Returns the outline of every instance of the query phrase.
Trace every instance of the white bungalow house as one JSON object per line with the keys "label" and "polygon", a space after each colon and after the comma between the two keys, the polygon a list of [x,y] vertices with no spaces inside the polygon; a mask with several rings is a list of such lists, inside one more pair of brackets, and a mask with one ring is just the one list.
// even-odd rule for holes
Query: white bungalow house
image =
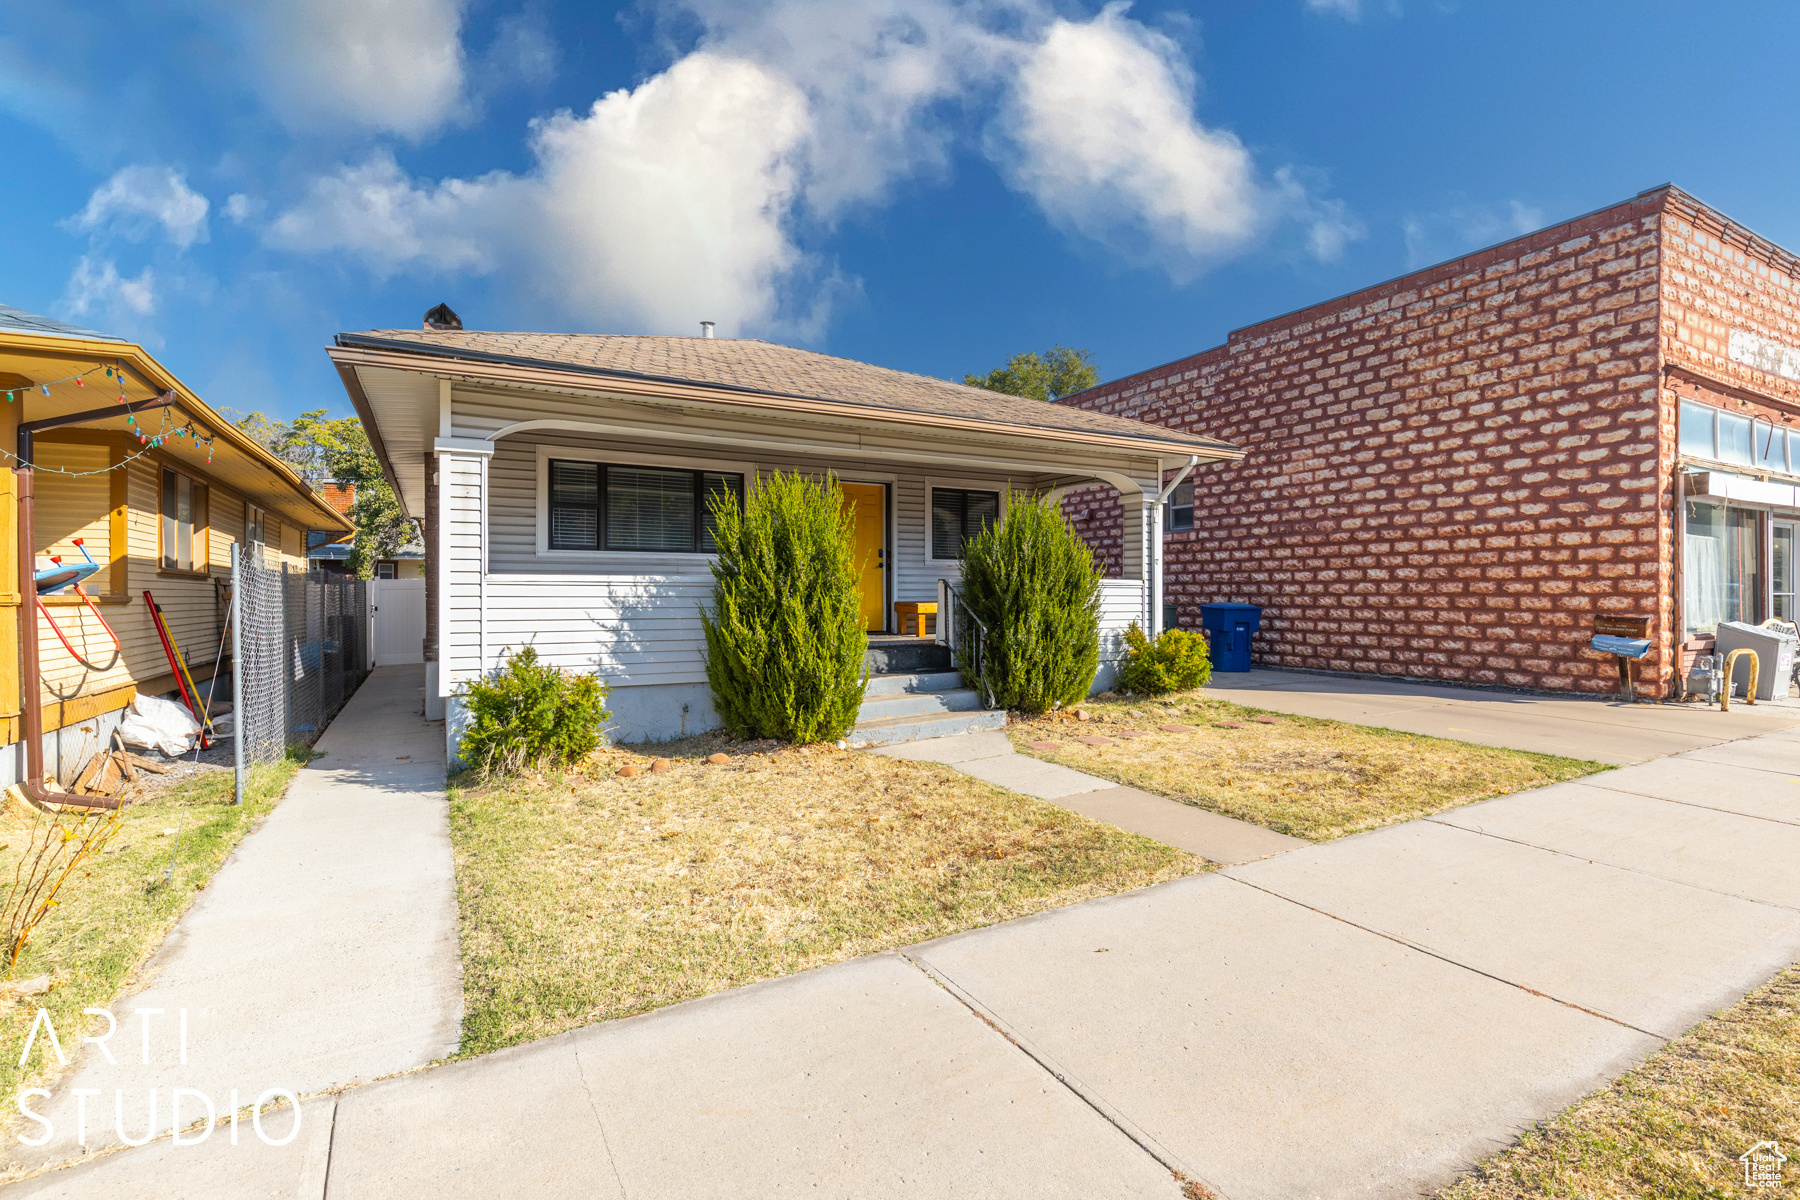
{"label": "white bungalow house", "polygon": [[[705,495],[754,487],[758,474],[776,469],[833,472],[856,505],[858,537],[869,557],[862,593],[869,630],[880,636],[919,633],[907,605],[938,603],[943,586],[958,583],[962,539],[995,513],[1007,487],[1052,495],[1102,480],[1123,497],[1125,578],[1103,582],[1103,659],[1116,660],[1120,633],[1133,620],[1155,629],[1161,612],[1158,510],[1170,479],[1200,464],[1242,457],[1229,443],[1134,421],[1005,395],[757,340],[464,331],[446,309],[427,328],[340,334],[329,352],[401,502],[425,529],[427,715],[447,722],[454,751],[458,689],[528,643],[555,664],[601,672],[613,689],[614,736],[631,741],[697,732],[717,725],[704,673],[700,610],[712,590]],[[880,741],[946,731],[888,717]],[[926,711],[923,700],[889,696],[891,712]]]}

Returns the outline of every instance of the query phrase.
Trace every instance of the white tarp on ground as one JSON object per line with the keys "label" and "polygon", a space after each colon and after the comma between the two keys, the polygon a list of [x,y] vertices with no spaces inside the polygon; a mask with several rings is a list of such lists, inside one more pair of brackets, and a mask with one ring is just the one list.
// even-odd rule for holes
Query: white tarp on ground
{"label": "white tarp on ground", "polygon": [[178,757],[189,751],[201,727],[186,707],[174,702],[151,696],[139,695],[133,701],[119,730],[121,736],[127,743],[154,748],[171,758]]}

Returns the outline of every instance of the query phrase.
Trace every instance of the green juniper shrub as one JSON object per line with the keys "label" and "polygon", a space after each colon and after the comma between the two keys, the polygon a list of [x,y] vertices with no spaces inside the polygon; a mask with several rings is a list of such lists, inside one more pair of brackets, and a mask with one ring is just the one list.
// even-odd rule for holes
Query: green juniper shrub
{"label": "green juniper shrub", "polygon": [[1211,669],[1208,644],[1201,634],[1178,629],[1166,629],[1153,642],[1134,620],[1125,633],[1126,652],[1120,667],[1118,685],[1123,691],[1144,695],[1161,695],[1200,687],[1210,679]]}
{"label": "green juniper shrub", "polygon": [[716,711],[733,736],[806,743],[839,739],[855,725],[864,690],[867,635],[861,615],[858,582],[862,566],[854,556],[850,512],[843,506],[834,476],[817,479],[777,471],[761,479],[740,508],[734,497],[721,492],[710,500],[716,547],[711,608],[701,613],[706,641],[706,668]]}
{"label": "green juniper shrub", "polygon": [[491,675],[470,684],[462,699],[470,718],[457,753],[469,766],[488,774],[512,774],[526,768],[557,768],[582,759],[599,745],[604,722],[611,714],[604,706],[609,691],[598,675],[571,672],[540,662],[535,648],[528,646],[512,654]]}
{"label": "green juniper shrub", "polygon": [[984,660],[978,673],[973,658],[975,638],[958,636],[958,667],[973,685],[983,683],[998,705],[1033,714],[1085,697],[1093,682],[1099,663],[1098,617],[1101,573],[1089,548],[1064,517],[1055,502],[1008,490],[1001,520],[968,540],[963,550],[962,590],[970,611],[984,626]]}

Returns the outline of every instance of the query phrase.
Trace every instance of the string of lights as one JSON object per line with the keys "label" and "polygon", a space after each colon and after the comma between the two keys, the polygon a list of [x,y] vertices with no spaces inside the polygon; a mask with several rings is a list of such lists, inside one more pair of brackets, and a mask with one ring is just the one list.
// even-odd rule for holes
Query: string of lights
{"label": "string of lights", "polygon": [[[102,371],[118,388],[118,402],[125,407],[127,425],[144,448],[107,467],[88,471],[76,471],[33,463],[34,470],[74,477],[84,477],[106,474],[124,467],[164,445],[171,438],[190,439],[196,449],[205,446],[207,464],[212,462],[213,446],[217,435],[205,435],[192,420],[172,426],[169,407],[160,407],[160,427],[152,433],[138,423],[137,415],[124,391],[125,382],[123,369],[101,364],[74,375],[18,388],[4,389],[7,403],[15,402],[23,393],[37,390],[47,397],[51,395],[51,388],[72,382],[79,387],[86,387],[86,378]],[[23,462],[17,455],[0,447],[0,457],[15,463]]]}

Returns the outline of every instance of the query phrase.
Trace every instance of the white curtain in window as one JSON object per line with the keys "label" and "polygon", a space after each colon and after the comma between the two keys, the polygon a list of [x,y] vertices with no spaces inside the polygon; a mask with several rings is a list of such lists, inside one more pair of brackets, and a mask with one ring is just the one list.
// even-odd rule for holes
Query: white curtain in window
{"label": "white curtain in window", "polygon": [[1723,544],[1720,538],[1690,532],[1685,538],[1684,577],[1684,600],[1687,626],[1697,633],[1712,633],[1724,618],[1724,565]]}

